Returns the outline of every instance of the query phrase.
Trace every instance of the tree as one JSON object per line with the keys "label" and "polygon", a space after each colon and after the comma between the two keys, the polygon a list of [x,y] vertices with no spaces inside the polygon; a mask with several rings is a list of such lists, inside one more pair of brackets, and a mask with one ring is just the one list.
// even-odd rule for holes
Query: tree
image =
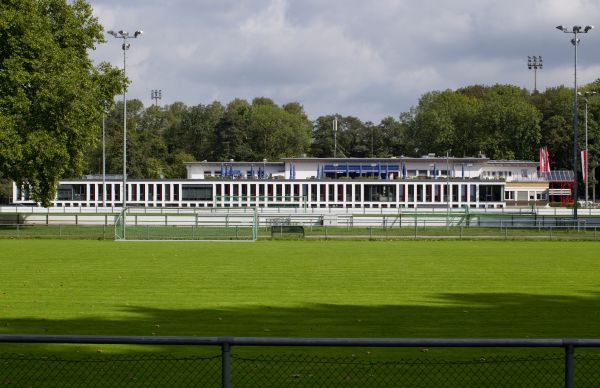
{"label": "tree", "polygon": [[94,67],[87,52],[104,40],[101,26],[93,15],[91,6],[83,0],[3,0],[0,6],[0,173],[20,183],[26,182],[31,188],[31,197],[48,207],[55,194],[59,179],[64,175],[82,173],[84,162],[84,154],[90,144],[96,141],[102,113],[107,97],[117,95],[124,84],[123,80],[111,82],[122,75],[106,65]]}
{"label": "tree", "polygon": [[260,160],[264,159],[273,160],[277,160],[283,157],[299,156],[308,150],[310,142],[310,123],[306,117],[302,109],[298,110],[298,106],[288,105],[289,112],[274,104],[264,103],[265,98],[258,101],[255,99],[251,108],[251,112],[249,124],[249,130],[250,140],[255,154],[253,160]]}
{"label": "tree", "polygon": [[214,160],[215,155],[216,137],[216,129],[224,114],[225,109],[220,102],[215,101],[209,105],[204,106],[200,105],[191,108],[184,114],[182,125],[189,135],[186,151],[198,160]]}
{"label": "tree", "polygon": [[512,85],[497,85],[490,87],[476,85],[454,91],[432,92],[423,95],[416,110],[413,126],[416,144],[422,153],[433,152],[442,155],[451,150],[451,155],[472,156],[481,151],[491,158],[502,159],[530,159],[534,157],[541,137],[540,126],[541,114],[529,101],[527,91]]}
{"label": "tree", "polygon": [[482,103],[473,95],[481,95],[466,92],[446,90],[442,92],[431,92],[422,96],[415,112],[414,129],[415,144],[420,153],[427,153],[432,152],[441,155],[452,149],[452,155],[469,156],[476,154],[480,149],[479,142],[482,137],[480,133],[481,129],[478,125],[478,116]]}
{"label": "tree", "polygon": [[376,143],[378,146],[376,155],[380,157],[386,157],[406,155],[410,154],[409,133],[409,127],[396,120],[392,117],[385,117],[377,127],[380,138]]}
{"label": "tree", "polygon": [[[312,140],[311,147],[311,155],[318,158],[333,157],[334,151],[334,137],[332,124],[336,116],[332,115],[328,115],[326,116],[321,116],[316,119],[313,124],[311,136]],[[342,117],[337,116],[339,121]],[[338,154],[342,156],[342,153]]]}
{"label": "tree", "polygon": [[239,99],[235,99],[227,105],[222,118],[217,126],[216,131],[215,159],[221,161],[230,159],[241,160],[255,160],[255,154],[250,143],[249,132],[249,127],[251,107],[246,100]]}
{"label": "tree", "polygon": [[530,160],[536,157],[541,138],[540,126],[541,114],[527,99],[527,90],[510,85],[495,85],[489,89],[488,97],[484,102],[479,115],[479,122],[483,131],[479,132],[481,150],[492,159],[521,159]]}

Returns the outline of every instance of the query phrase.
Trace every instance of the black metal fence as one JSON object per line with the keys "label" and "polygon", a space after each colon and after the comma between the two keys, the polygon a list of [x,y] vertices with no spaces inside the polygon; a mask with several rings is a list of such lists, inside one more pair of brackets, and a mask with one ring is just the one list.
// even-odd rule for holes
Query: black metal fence
{"label": "black metal fence", "polygon": [[[8,354],[0,352],[0,384],[18,387],[41,386],[71,387],[140,386],[264,387],[460,387],[468,386],[489,387],[600,387],[600,356],[588,353],[575,354],[575,348],[600,348],[600,339],[368,339],[228,337],[171,337],[0,335],[0,343],[39,344],[77,344],[180,345],[208,346],[216,351],[210,356],[172,356],[149,354],[100,355],[92,358],[81,358],[70,356],[45,356],[37,354]],[[422,348],[524,348],[536,355],[524,355],[522,350],[516,355],[488,356],[458,361],[431,359],[364,360],[354,357],[334,357],[311,354],[247,356],[232,354],[232,350],[239,347],[256,347],[268,353],[270,347]],[[547,348],[551,353],[539,352],[537,348]]]}

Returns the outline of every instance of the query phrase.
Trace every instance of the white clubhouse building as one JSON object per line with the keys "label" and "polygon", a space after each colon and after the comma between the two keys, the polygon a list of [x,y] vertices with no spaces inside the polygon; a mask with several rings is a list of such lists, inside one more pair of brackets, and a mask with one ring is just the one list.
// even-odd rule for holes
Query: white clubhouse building
{"label": "white clubhouse building", "polygon": [[[491,160],[483,156],[462,158],[440,157],[430,154],[422,157],[362,158],[314,158],[310,157],[286,158],[276,162],[265,161],[261,162],[186,162],[187,179],[127,180],[126,206],[161,207],[193,207],[204,208],[227,207],[297,207],[320,208],[410,208],[437,207],[502,208],[516,206],[543,206],[551,202],[570,203],[572,198],[573,171],[539,172],[539,164],[533,161]],[[122,177],[110,176],[103,181],[102,176],[89,176],[82,179],[65,179],[60,182],[53,207],[80,207],[122,206]],[[28,189],[13,185],[13,203],[30,204]]]}

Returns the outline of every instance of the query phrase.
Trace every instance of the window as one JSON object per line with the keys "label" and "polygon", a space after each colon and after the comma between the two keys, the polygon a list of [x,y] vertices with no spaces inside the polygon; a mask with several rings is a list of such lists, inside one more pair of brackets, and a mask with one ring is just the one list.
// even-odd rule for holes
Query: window
{"label": "window", "polygon": [[201,200],[212,200],[212,185],[186,185],[182,187],[182,200],[186,201]]}
{"label": "window", "polygon": [[59,185],[57,192],[57,200],[77,200],[81,201],[86,199],[86,189],[85,185],[77,184],[73,185]]}
{"label": "window", "polygon": [[364,196],[364,200],[368,202],[395,202],[396,185],[365,185]]}
{"label": "window", "polygon": [[479,185],[479,202],[499,202],[502,200],[501,195],[502,190],[502,186],[498,185]]}

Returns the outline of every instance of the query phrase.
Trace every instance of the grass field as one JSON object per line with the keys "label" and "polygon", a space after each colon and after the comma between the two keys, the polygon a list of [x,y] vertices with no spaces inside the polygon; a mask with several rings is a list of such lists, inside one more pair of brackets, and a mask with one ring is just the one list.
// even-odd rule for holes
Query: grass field
{"label": "grass field", "polygon": [[596,337],[600,334],[600,264],[597,242],[452,241],[402,242],[378,242],[288,241],[245,243],[117,243],[108,241],[4,240],[0,244],[3,268],[0,274],[0,331],[8,333],[183,335],[382,337]]}
{"label": "grass field", "polygon": [[[0,333],[131,335],[155,335],[319,337],[505,337],[554,338],[569,337],[600,338],[600,245],[594,242],[474,241],[263,241],[253,243],[117,243],[110,241],[68,240],[0,240]],[[0,352],[48,351],[48,346],[0,345]],[[410,352],[415,357],[450,356],[456,351],[449,349],[432,350],[425,355],[417,349]],[[386,359],[390,351],[379,349],[368,353],[369,357]],[[131,352],[131,348],[111,347],[110,353]],[[97,347],[79,347],[78,352],[94,352]],[[324,354],[332,355],[337,350],[319,349]]]}

